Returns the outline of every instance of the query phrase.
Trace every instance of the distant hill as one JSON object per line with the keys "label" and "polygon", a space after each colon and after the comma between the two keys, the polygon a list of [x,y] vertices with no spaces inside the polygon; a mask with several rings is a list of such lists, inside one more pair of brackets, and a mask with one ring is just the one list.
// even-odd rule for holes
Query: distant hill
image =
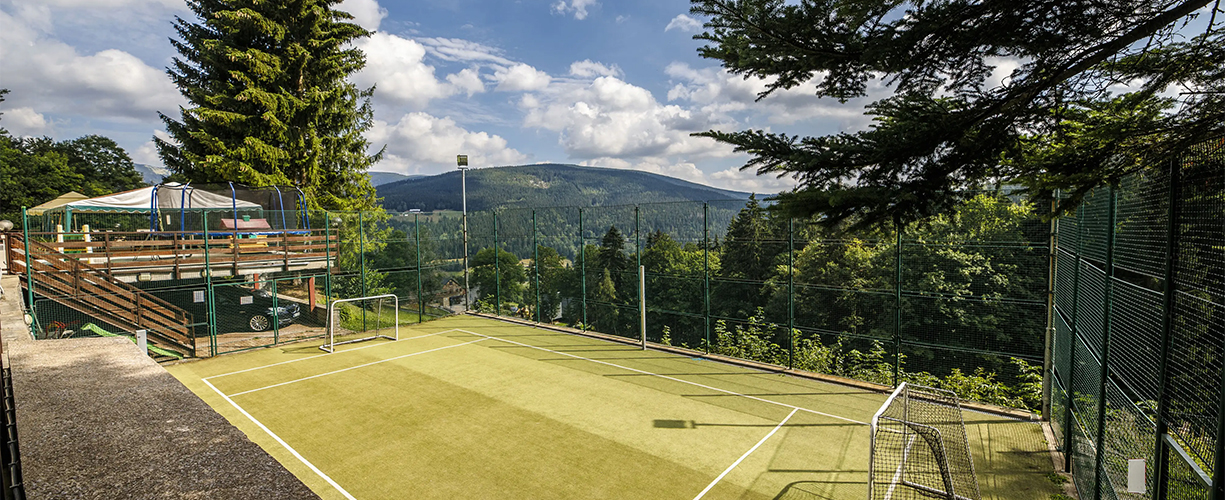
{"label": "distant hill", "polygon": [[[652,173],[630,170],[557,164],[532,165],[488,168],[469,170],[467,177],[468,210],[473,211],[522,207],[594,206],[626,205],[651,202],[686,201],[747,200],[750,193],[725,190]],[[442,174],[380,185],[376,189],[385,208],[391,211],[424,210],[461,210],[461,173],[453,171]]]}
{"label": "distant hill", "polygon": [[413,179],[427,177],[423,175],[407,175],[389,172],[368,171],[372,185],[376,187],[381,185],[408,179]]}
{"label": "distant hill", "polygon": [[134,165],[135,169],[141,176],[143,181],[148,184],[153,185],[161,183],[164,176],[170,175],[170,172],[166,169],[146,164],[136,163]]}

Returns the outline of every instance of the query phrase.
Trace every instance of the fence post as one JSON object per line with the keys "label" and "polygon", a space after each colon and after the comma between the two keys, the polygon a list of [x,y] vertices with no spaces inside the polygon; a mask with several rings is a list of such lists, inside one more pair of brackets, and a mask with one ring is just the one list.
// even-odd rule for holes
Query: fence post
{"label": "fence post", "polygon": [[[424,306],[423,285],[421,255],[421,242],[419,216],[420,212],[414,213],[414,223],[416,246],[417,289],[418,307],[418,323],[423,323],[424,319]],[[465,297],[465,307],[467,310],[467,302]],[[467,294],[467,290],[465,290],[465,295]],[[448,306],[450,305],[448,298]]]}
{"label": "fence post", "polygon": [[24,251],[26,280],[27,288],[27,304],[26,311],[32,321],[29,325],[30,332],[32,337],[37,338],[37,317],[35,311],[34,296],[35,284],[34,273],[31,262],[31,250],[29,230],[29,221],[27,208],[22,206],[22,222]]}
{"label": "fence post", "polygon": [[588,330],[587,301],[587,292],[586,290],[587,280],[585,250],[585,237],[584,214],[583,208],[578,208],[579,218],[579,237],[581,276],[581,286],[582,330]]}
{"label": "fence post", "polygon": [[[331,219],[329,211],[324,210],[325,228],[325,268],[326,272],[325,277],[325,303],[324,308],[326,312],[331,302],[332,277],[335,266],[332,255],[330,252],[330,225]],[[339,240],[337,247],[339,253],[340,245]],[[330,316],[325,322],[326,329],[326,321],[330,321]]]}
{"label": "fence post", "polygon": [[902,234],[904,226],[899,222],[895,222],[896,241],[895,244],[895,326],[893,334],[894,348],[893,385],[896,388],[899,384],[899,380],[901,369],[901,347],[902,297],[902,247],[903,241]]}
{"label": "fence post", "polygon": [[[636,260],[636,264],[643,276],[645,275],[642,265],[641,258],[642,253],[640,223],[640,207],[635,204],[635,215],[634,226],[636,251],[635,249]],[[646,306],[645,301],[645,278],[639,280],[639,296],[638,313],[640,317],[645,317]],[[645,320],[643,320],[641,326],[643,333],[645,342]]]}
{"label": "fence post", "polygon": [[711,352],[710,331],[711,308],[710,307],[710,280],[709,257],[710,246],[709,227],[709,204],[704,202],[703,207],[703,220],[704,242],[703,248],[704,270],[704,287],[703,291],[704,309],[705,342],[707,355]]}
{"label": "fence post", "polygon": [[789,352],[788,369],[794,369],[794,354],[795,344],[794,321],[794,249],[794,217],[788,219],[789,224],[788,231],[789,238],[788,261],[788,332]]}
{"label": "fence post", "polygon": [[1046,309],[1046,327],[1044,339],[1042,393],[1041,405],[1042,419],[1048,423],[1051,419],[1051,394],[1052,388],[1051,379],[1053,371],[1054,309],[1055,277],[1057,266],[1057,219],[1054,215],[1057,207],[1056,198],[1052,197],[1050,204],[1051,220],[1049,225],[1048,242],[1048,263]]}
{"label": "fence post", "polygon": [[[209,348],[210,356],[216,356],[218,353],[217,344],[215,295],[211,275],[210,238],[207,220],[207,209],[201,209],[202,217],[202,229],[204,241],[204,259],[205,263],[204,274],[206,282],[206,328],[209,339]],[[315,293],[312,289],[311,294]]]}
{"label": "fence post", "polygon": [[1104,463],[1105,459],[1104,441],[1105,437],[1105,417],[1108,400],[1107,395],[1110,358],[1110,344],[1113,302],[1113,296],[1115,231],[1117,212],[1117,188],[1112,183],[1108,189],[1108,208],[1106,242],[1105,272],[1106,276],[1104,294],[1105,301],[1103,315],[1101,360],[1097,425],[1095,468],[1095,499],[1100,500],[1102,496]]}
{"label": "fence post", "polygon": [[[367,279],[366,268],[366,263],[364,249],[364,211],[359,211],[359,255],[360,267],[361,297],[368,297],[366,279]],[[366,331],[366,324],[367,320],[366,313],[366,306],[361,307],[362,315],[362,331]]]}
{"label": "fence post", "polygon": [[1168,432],[1168,424],[1165,418],[1168,411],[1168,363],[1170,354],[1176,286],[1175,277],[1179,233],[1178,226],[1180,215],[1179,205],[1180,165],[1178,161],[1170,161],[1167,218],[1167,236],[1164,275],[1161,346],[1158,377],[1159,384],[1155,434],[1154,465],[1156,488],[1155,500],[1166,500],[1168,493],[1168,469],[1169,451],[1163,438]]}
{"label": "fence post", "polygon": [[1073,408],[1075,404],[1073,385],[1076,368],[1076,352],[1079,341],[1078,315],[1079,305],[1079,287],[1083,246],[1084,206],[1083,201],[1077,209],[1076,219],[1077,223],[1076,232],[1075,267],[1073,275],[1072,305],[1070,331],[1070,343],[1069,360],[1066,391],[1068,398],[1065,408],[1063,426],[1064,434],[1064,472],[1071,471],[1074,448],[1073,415]]}
{"label": "fence post", "polygon": [[500,246],[498,230],[497,210],[493,211],[494,239],[494,254],[495,280],[495,316],[501,316],[500,285]]}
{"label": "fence post", "polygon": [[532,228],[533,262],[533,276],[535,292],[535,302],[536,322],[541,324],[542,314],[540,308],[540,289],[539,266],[539,247],[537,239],[537,217],[536,210],[532,209]]}

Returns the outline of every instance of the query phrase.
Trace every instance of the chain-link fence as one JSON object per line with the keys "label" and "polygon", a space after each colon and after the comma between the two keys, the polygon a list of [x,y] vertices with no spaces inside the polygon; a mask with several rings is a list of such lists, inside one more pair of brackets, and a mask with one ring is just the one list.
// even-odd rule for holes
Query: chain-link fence
{"label": "chain-link fence", "polygon": [[[1067,457],[1081,499],[1218,499],[1222,497],[1222,433],[1225,426],[1221,405],[1225,382],[1225,160],[1220,139],[1189,152],[1182,161],[1151,168],[1089,193],[1074,214],[1057,219],[1051,385],[1051,425]],[[1144,467],[1147,484],[1128,483],[1128,467]]]}

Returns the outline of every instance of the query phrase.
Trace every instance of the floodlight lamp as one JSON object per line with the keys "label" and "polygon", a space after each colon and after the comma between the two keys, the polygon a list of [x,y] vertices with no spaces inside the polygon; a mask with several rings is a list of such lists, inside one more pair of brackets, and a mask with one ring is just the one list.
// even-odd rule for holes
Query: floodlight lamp
{"label": "floodlight lamp", "polygon": [[0,220],[0,231],[7,231],[13,229],[14,225],[12,221],[5,219],[7,220]]}

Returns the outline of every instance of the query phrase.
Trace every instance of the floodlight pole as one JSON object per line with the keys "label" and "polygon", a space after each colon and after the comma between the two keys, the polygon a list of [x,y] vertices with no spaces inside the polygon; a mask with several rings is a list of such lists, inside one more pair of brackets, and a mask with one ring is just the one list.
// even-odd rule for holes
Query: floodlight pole
{"label": "floodlight pole", "polygon": [[457,166],[461,173],[462,222],[463,249],[464,253],[464,270],[465,310],[471,310],[471,294],[469,282],[469,264],[467,210],[466,207],[466,171],[468,167],[468,160],[467,155],[457,155]]}

